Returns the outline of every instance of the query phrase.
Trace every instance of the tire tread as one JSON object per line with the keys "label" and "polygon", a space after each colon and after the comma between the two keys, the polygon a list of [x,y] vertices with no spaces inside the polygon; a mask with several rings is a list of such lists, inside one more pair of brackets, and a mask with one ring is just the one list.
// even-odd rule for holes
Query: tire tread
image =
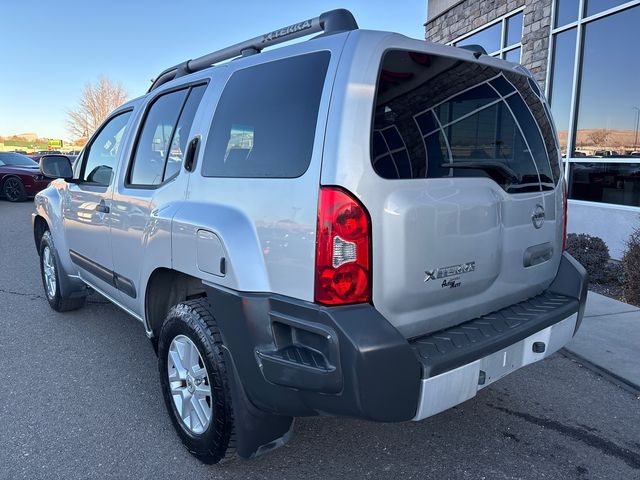
{"label": "tire tread", "polygon": [[[80,309],[86,304],[86,297],[85,295],[77,297],[63,297],[60,292],[60,279],[61,275],[66,275],[57,260],[58,256],[50,231],[46,230],[43,234],[40,242],[39,255],[40,269],[43,283],[43,287],[45,290],[45,297],[50,305],[55,311],[64,312]],[[57,291],[54,299],[50,299],[47,294],[42,271],[42,255],[44,248],[47,244],[52,252],[56,261]]]}
{"label": "tire tread", "polygon": [[[220,330],[210,310],[210,306],[207,298],[203,297],[182,302],[171,308],[167,316],[163,329],[171,319],[180,318],[186,321],[198,336],[201,344],[205,346],[205,351],[200,353],[209,357],[210,363],[216,366],[217,370],[209,374],[212,391],[212,397],[216,403],[215,410],[225,414],[215,416],[214,440],[209,451],[204,454],[184,443],[185,447],[190,453],[206,463],[226,463],[236,458],[236,443],[235,420],[231,398],[228,371],[224,356],[223,342]],[[206,335],[213,339],[211,350],[206,347],[211,344]],[[160,355],[159,362],[167,361]],[[161,344],[164,336],[161,334]]]}

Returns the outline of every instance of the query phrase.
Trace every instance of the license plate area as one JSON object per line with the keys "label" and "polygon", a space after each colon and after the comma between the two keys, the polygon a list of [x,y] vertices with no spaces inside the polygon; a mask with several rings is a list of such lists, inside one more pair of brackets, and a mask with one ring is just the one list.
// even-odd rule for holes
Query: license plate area
{"label": "license plate area", "polygon": [[[503,349],[455,369],[421,381],[421,394],[415,420],[420,420],[434,415],[474,397],[479,390],[522,367],[545,358],[563,347],[573,336],[577,319],[577,312],[561,321]],[[533,346],[537,342],[545,344],[544,352],[534,351]]]}
{"label": "license plate area", "polygon": [[484,358],[480,362],[479,388],[482,388],[494,382],[523,366],[525,342],[519,342]]}

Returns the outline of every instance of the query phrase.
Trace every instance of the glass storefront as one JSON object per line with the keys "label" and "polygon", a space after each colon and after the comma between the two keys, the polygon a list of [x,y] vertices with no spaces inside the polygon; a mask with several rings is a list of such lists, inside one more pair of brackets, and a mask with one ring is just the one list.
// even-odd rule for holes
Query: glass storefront
{"label": "glass storefront", "polygon": [[640,206],[640,163],[603,163],[571,162],[569,172],[569,198],[579,200],[630,206]]}
{"label": "glass storefront", "polygon": [[[571,199],[614,205],[640,207],[640,63],[637,51],[637,29],[640,24],[640,0],[624,2],[612,0],[554,0],[555,27],[552,31],[551,61],[548,76],[547,92],[559,135],[562,153],[567,163],[567,176]],[[580,69],[574,71],[576,63]]]}
{"label": "glass storefront", "polygon": [[566,158],[568,134],[570,122],[570,118],[572,87],[574,72],[574,63],[576,40],[576,28],[572,28],[558,34],[555,39],[555,43],[553,49],[553,62],[552,64],[548,98],[550,103],[552,113],[556,126],[562,155]]}
{"label": "glass storefront", "polygon": [[629,157],[638,147],[635,126],[637,114],[640,109],[640,92],[639,88],[640,64],[630,50],[638,36],[636,29],[640,24],[640,6],[585,24],[584,30],[582,63],[575,144],[572,156],[599,157]]}

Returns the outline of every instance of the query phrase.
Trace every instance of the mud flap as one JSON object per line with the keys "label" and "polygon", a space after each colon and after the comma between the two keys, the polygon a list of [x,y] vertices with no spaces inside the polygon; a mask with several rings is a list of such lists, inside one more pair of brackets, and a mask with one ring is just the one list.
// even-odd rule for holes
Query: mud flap
{"label": "mud flap", "polygon": [[286,444],[292,436],[294,417],[270,414],[256,408],[247,397],[239,377],[230,351],[224,345],[225,361],[229,368],[229,378],[233,405],[236,437],[236,451],[239,456],[246,459],[254,458],[269,452]]}

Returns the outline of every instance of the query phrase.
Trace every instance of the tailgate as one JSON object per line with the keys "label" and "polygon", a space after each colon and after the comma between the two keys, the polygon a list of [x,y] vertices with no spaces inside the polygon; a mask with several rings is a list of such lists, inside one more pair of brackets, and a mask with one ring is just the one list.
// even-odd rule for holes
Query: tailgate
{"label": "tailgate", "polygon": [[377,85],[371,143],[371,163],[377,175],[374,188],[359,193],[372,218],[373,282],[373,303],[407,337],[413,337],[452,326],[537,295],[545,289],[556,275],[562,248],[562,198],[557,148],[546,105],[535,83],[521,72],[489,66],[479,63],[405,50],[389,50],[384,54]]}

